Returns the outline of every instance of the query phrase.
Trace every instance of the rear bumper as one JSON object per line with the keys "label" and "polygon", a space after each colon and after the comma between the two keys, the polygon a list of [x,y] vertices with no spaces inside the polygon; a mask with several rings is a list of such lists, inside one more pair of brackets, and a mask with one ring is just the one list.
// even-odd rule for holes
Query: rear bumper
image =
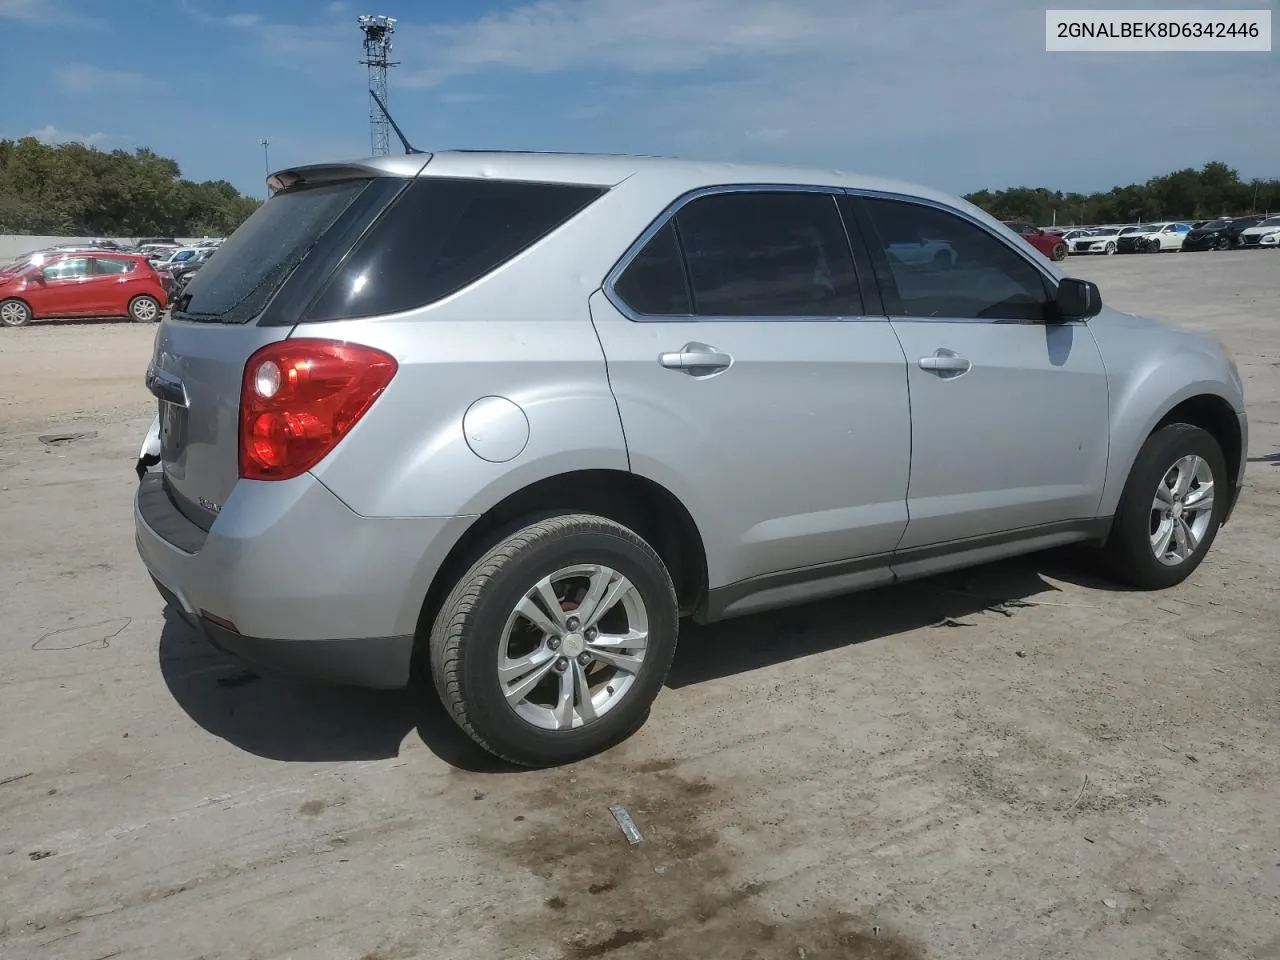
{"label": "rear bumper", "polygon": [[150,472],[140,482],[134,502],[136,544],[139,555],[165,600],[208,641],[253,669],[357,686],[396,688],[407,684],[419,611],[436,570],[471,519],[467,518],[374,519],[356,515],[311,475],[277,483],[240,481],[208,533],[184,518],[164,491],[160,474]]}

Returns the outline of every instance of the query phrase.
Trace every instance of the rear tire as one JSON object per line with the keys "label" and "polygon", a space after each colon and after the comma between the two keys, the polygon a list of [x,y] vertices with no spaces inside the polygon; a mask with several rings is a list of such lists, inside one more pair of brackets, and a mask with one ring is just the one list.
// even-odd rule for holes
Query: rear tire
{"label": "rear tire", "polygon": [[31,308],[23,300],[12,298],[0,302],[0,326],[15,328],[25,326],[31,322],[33,315]]}
{"label": "rear tire", "polygon": [[[678,607],[672,579],[657,553],[630,529],[598,515],[559,515],[528,524],[496,545],[458,580],[439,611],[429,637],[431,673],[440,698],[457,724],[486,750],[506,760],[526,766],[556,765],[583,759],[628,737],[643,724],[670,668],[677,641]],[[558,608],[543,599],[550,594]]]}
{"label": "rear tire", "polygon": [[1054,261],[1059,262],[1066,259],[1069,251],[1067,246],[1065,243],[1061,243],[1053,248],[1051,259]]}
{"label": "rear tire", "polygon": [[158,322],[162,311],[159,302],[154,298],[148,295],[140,295],[131,300],[128,307],[128,312],[131,319],[139,323],[153,323]]}
{"label": "rear tire", "polygon": [[[1146,440],[1139,452],[1126,483],[1102,557],[1113,578],[1141,590],[1165,589],[1181,583],[1196,570],[1214,541],[1230,496],[1225,458],[1217,441],[1205,429],[1177,422],[1159,429]],[[1170,481],[1186,476],[1186,490],[1170,490]],[[1197,510],[1207,497],[1209,505]]]}

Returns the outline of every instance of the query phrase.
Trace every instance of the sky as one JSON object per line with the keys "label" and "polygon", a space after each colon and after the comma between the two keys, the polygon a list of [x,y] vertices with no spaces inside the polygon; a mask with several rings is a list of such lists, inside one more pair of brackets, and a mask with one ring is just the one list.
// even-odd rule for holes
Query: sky
{"label": "sky", "polygon": [[[1049,53],[1044,50],[1044,4],[1012,0],[378,0],[385,6],[317,0],[0,0],[0,137],[36,136],[50,143],[77,140],[105,149],[147,147],[177,160],[186,178],[229,180],[249,195],[264,195],[265,168],[364,156],[371,152],[358,13],[397,17],[388,93],[392,115],[420,149],[479,148],[658,154],[707,159],[801,163],[906,179],[956,193],[1024,185],[1090,192],[1221,159],[1247,177],[1280,177],[1280,53]],[[1275,9],[1276,0],[1117,3],[1088,0],[1073,5],[1092,8],[1248,8]]]}

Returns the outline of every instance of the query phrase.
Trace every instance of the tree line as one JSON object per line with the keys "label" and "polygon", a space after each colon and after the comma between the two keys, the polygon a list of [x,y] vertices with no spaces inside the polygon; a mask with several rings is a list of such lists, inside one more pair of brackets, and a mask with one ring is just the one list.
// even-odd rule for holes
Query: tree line
{"label": "tree line", "polygon": [[1141,184],[1113,187],[1110,191],[1087,194],[1054,191],[1044,188],[1016,187],[993,192],[986,189],[966,195],[965,199],[1003,220],[1027,219],[1038,225],[1102,224],[1168,220],[1194,221],[1227,216],[1280,212],[1280,178],[1241,180],[1237,171],[1224,163],[1213,161],[1198,169],[1188,168],[1152,178]]}
{"label": "tree line", "polygon": [[[182,178],[178,163],[145,148],[105,151],[78,143],[49,145],[30,137],[0,141],[0,233],[131,237],[145,235],[194,236],[227,236],[262,202],[243,195],[226,180],[195,182]],[[1236,170],[1216,160],[1198,169],[1188,168],[1104,192],[1086,194],[1027,187],[972,192],[964,198],[1001,219],[1026,219],[1041,225],[1095,224],[1173,219],[1190,220],[1280,211],[1280,178],[1242,180]]]}
{"label": "tree line", "polygon": [[182,236],[226,236],[255,210],[261,201],[243,195],[226,180],[196,182],[182,178],[178,163],[147,149],[104,151],[78,143],[50,145],[28,137],[15,140],[0,140],[0,233],[68,236],[135,237],[145,235]]}

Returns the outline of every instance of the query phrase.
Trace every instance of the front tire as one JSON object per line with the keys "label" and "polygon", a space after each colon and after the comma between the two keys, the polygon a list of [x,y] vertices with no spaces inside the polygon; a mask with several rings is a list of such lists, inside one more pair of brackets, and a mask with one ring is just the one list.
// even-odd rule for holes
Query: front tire
{"label": "front tire", "polygon": [[603,517],[575,513],[532,522],[494,547],[462,576],[443,603],[429,637],[431,672],[438,693],[456,723],[484,748],[503,759],[526,766],[556,765],[583,759],[629,736],[643,724],[670,668],[677,641],[679,609],[670,575],[656,552],[630,529]]}
{"label": "front tire", "polygon": [[1104,251],[1106,255],[1114,255],[1116,252],[1116,244],[1113,242],[1108,242],[1105,247]]}
{"label": "front tire", "polygon": [[128,312],[131,319],[139,323],[155,323],[160,319],[161,309],[159,302],[151,296],[141,295],[132,299],[128,306]]}
{"label": "front tire", "polygon": [[15,298],[11,298],[0,302],[0,326],[15,328],[25,326],[31,322],[33,316],[30,306],[23,301]]}
{"label": "front tire", "polygon": [[1228,502],[1227,471],[1221,447],[1209,432],[1187,423],[1174,423],[1154,432],[1141,447],[1123,492],[1103,557],[1113,577],[1141,590],[1165,589],[1179,584],[1196,570],[1214,541]]}

